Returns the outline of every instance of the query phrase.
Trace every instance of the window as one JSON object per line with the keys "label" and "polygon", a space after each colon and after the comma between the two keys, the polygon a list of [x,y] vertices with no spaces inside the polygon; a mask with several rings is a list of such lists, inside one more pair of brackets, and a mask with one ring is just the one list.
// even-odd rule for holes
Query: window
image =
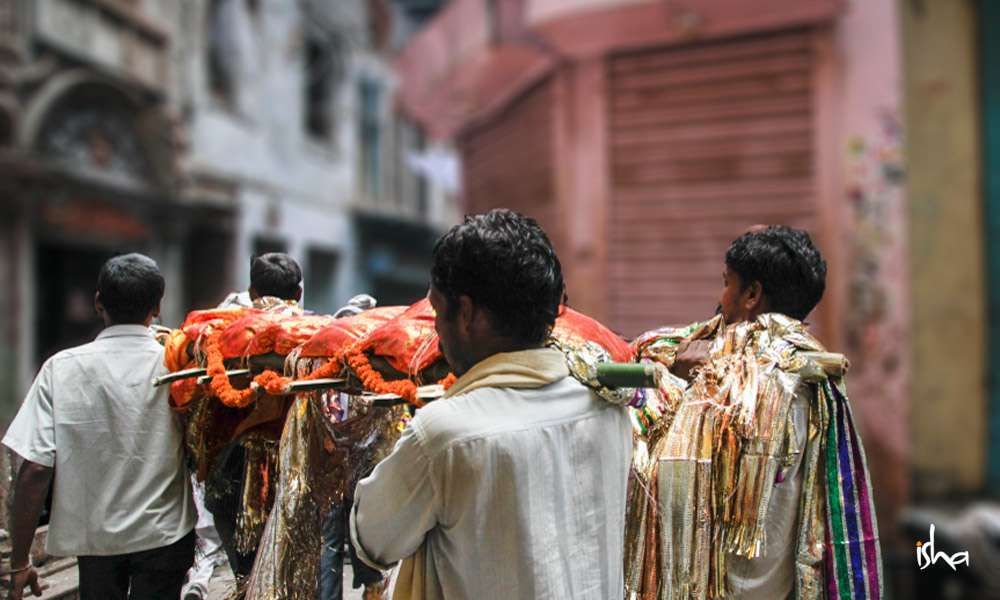
{"label": "window", "polygon": [[233,66],[238,60],[238,50],[236,41],[234,11],[236,7],[234,0],[212,0],[209,5],[207,19],[206,64],[209,93],[217,100],[228,107],[233,107],[235,86]]}
{"label": "window", "polygon": [[124,183],[142,185],[150,180],[151,169],[138,134],[135,115],[130,113],[130,108],[116,97],[104,94],[98,89],[88,88],[72,98],[65,100],[47,117],[39,137],[38,146],[43,155],[71,169],[89,172],[98,172]]}
{"label": "window", "polygon": [[369,78],[361,78],[359,85],[359,98],[360,110],[359,131],[361,160],[361,172],[363,188],[369,198],[378,198],[381,193],[380,159],[381,155],[381,126],[379,116],[379,107],[381,99],[381,88],[378,82]]}
{"label": "window", "polygon": [[304,304],[309,310],[323,314],[334,314],[338,308],[336,293],[336,287],[339,257],[335,252],[316,248],[308,250],[307,261],[307,272],[304,280],[305,298]]}
{"label": "window", "polygon": [[[416,174],[417,180],[416,203],[416,212],[418,216],[423,217],[427,216],[429,208],[429,183],[425,171],[420,171]],[[415,146],[421,153],[425,152],[427,148],[426,135],[422,127],[416,124],[415,129],[416,142]]]}
{"label": "window", "polygon": [[254,239],[253,258],[264,254],[276,252],[286,252],[286,245],[284,241],[271,237],[263,236],[259,236]]}
{"label": "window", "polygon": [[307,36],[305,44],[304,71],[304,114],[306,131],[312,137],[323,140],[328,140],[332,137],[333,113],[332,101],[337,57],[336,46],[329,37],[314,34]]}

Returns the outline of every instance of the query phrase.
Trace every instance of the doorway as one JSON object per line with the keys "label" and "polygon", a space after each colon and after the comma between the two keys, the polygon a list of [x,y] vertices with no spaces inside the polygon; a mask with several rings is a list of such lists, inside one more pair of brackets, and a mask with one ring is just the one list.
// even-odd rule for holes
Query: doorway
{"label": "doorway", "polygon": [[34,327],[36,339],[36,364],[39,365],[58,351],[93,340],[104,327],[94,309],[93,302],[98,274],[105,261],[117,253],[104,248],[47,243],[43,242],[36,247],[36,301],[37,311]]}

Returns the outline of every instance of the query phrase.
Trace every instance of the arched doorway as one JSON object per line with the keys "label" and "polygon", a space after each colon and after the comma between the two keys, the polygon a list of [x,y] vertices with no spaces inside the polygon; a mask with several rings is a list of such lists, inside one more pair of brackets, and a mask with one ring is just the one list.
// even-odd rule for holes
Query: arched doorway
{"label": "arched doorway", "polygon": [[78,72],[55,78],[36,95],[25,120],[21,141],[42,167],[45,175],[29,189],[24,205],[31,232],[30,248],[32,279],[22,320],[30,324],[33,336],[31,355],[36,366],[58,350],[91,340],[102,327],[92,307],[97,273],[105,260],[118,253],[132,251],[152,252],[159,246],[170,204],[169,166],[162,163],[172,153],[167,136],[150,132],[159,112],[154,103],[141,100],[114,84]]}

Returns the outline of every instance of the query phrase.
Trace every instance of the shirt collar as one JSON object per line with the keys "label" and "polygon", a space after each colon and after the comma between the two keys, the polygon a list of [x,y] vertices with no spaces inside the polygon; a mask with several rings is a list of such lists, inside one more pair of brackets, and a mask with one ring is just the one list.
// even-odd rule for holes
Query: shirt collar
{"label": "shirt collar", "polygon": [[106,328],[97,336],[97,339],[101,339],[115,337],[151,337],[150,331],[146,326],[139,324],[121,324],[119,325],[113,325]]}

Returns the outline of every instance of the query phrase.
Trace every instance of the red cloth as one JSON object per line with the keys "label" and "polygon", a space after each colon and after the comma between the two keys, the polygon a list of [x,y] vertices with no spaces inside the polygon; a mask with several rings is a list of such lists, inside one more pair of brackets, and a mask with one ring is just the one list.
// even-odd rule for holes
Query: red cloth
{"label": "red cloth", "polygon": [[571,344],[583,340],[595,343],[608,352],[612,360],[616,362],[630,362],[633,358],[633,350],[626,341],[606,327],[594,319],[567,307],[561,307],[561,313],[556,322],[552,334],[556,340]]}
{"label": "red cloth", "polygon": [[294,317],[278,312],[254,311],[231,323],[222,330],[219,339],[219,346],[224,359],[240,358],[248,354],[251,344],[256,336],[268,330],[270,326],[278,324],[282,321]]}
{"label": "red cloth", "polygon": [[334,317],[327,315],[300,315],[296,316],[290,316],[267,325],[254,336],[247,350],[247,355],[254,356],[274,352],[280,355],[287,355],[291,350],[312,338],[315,334],[335,321]]}
{"label": "red cloth", "polygon": [[423,299],[412,305],[397,317],[377,328],[366,337],[363,344],[371,355],[384,357],[394,369],[404,374],[418,373],[443,357],[439,349],[438,338],[434,327],[435,313],[428,299]]}
{"label": "red cloth", "polygon": [[225,326],[247,315],[262,312],[256,309],[239,307],[218,309],[196,310],[189,313],[180,328],[190,340],[195,341],[204,333],[216,328]]}
{"label": "red cloth", "polygon": [[336,356],[365,336],[381,326],[402,314],[408,308],[400,306],[388,306],[371,309],[354,316],[337,319],[317,331],[309,340],[304,343],[300,356],[304,358],[326,358]]}

